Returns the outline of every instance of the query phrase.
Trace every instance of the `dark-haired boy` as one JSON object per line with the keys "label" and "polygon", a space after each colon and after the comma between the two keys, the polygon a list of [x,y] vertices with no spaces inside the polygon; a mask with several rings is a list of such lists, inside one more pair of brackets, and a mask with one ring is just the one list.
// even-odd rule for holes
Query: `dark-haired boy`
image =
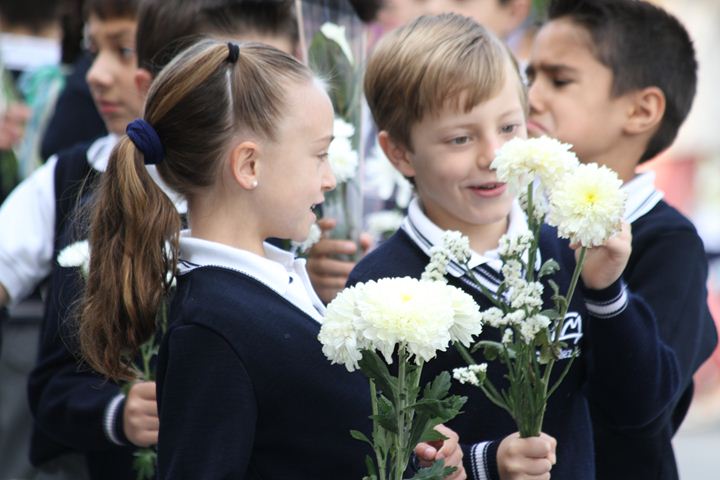
{"label": "dark-haired boy", "polygon": [[601,415],[596,405],[592,409],[598,479],[678,479],[671,441],[686,413],[693,393],[692,375],[713,350],[717,342],[717,334],[706,303],[707,266],[703,245],[691,222],[662,200],[662,194],[653,188],[653,173],[635,174],[636,167],[670,146],[690,109],[695,92],[697,66],[692,42],[683,26],[667,12],[645,1],[623,0],[557,0],[550,5],[549,22],[540,30],[534,44],[528,69],[530,109],[529,131],[537,135],[549,135],[572,144],[581,161],[603,164],[615,170],[624,182],[629,198],[626,218],[633,226],[633,251],[623,277],[633,291],[641,295],[654,310],[662,338],[673,350],[678,360],[683,388],[673,404],[660,418],[642,428],[630,430],[616,428]]}

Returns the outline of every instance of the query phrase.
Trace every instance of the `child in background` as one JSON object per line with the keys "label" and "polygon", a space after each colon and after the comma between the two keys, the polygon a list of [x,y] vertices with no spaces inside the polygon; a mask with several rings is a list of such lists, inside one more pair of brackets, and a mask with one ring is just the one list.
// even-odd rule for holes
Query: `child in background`
{"label": "child in background", "polygon": [[[420,277],[429,260],[430,248],[440,244],[444,230],[458,230],[468,236],[473,254],[469,264],[489,289],[497,289],[501,276],[497,249],[500,236],[528,228],[523,212],[490,168],[496,149],[513,137],[526,137],[525,117],[526,107],[525,91],[515,64],[504,44],[473,21],[455,14],[421,18],[383,38],[370,60],[365,77],[365,93],[378,128],[380,145],[397,170],[414,181],[417,197],[411,204],[402,229],[359,262],[350,277],[350,284],[386,277]],[[619,425],[640,425],[657,417],[676,392],[675,357],[659,342],[654,319],[642,302],[624,290],[619,278],[629,255],[629,235],[625,232],[601,247],[589,250],[582,276],[584,287],[573,298],[562,339],[568,343],[568,354],[575,348],[582,350],[556,393],[549,400],[543,430],[553,437],[519,438],[510,416],[491,403],[477,387],[455,384],[452,390],[469,398],[463,413],[450,423],[465,445],[465,469],[474,479],[550,478],[572,479],[593,479],[595,474],[588,399],[602,405],[603,411]],[[566,292],[575,261],[567,243],[558,239],[553,229],[543,228],[539,247],[542,258],[554,258],[564,267],[552,278]],[[427,363],[423,372],[428,378],[466,364],[453,348]],[[460,272],[447,274],[449,283],[472,294],[483,310],[492,306],[474,283]],[[495,384],[502,384],[501,372],[491,366],[488,372]],[[500,341],[500,333],[489,330],[480,339]],[[543,300],[552,306],[552,293],[547,288]]]}
{"label": "child in background", "polygon": [[632,253],[623,276],[630,289],[643,297],[655,313],[661,337],[678,359],[681,385],[678,395],[660,418],[640,429],[621,429],[603,414],[601,405],[591,405],[596,444],[596,463],[599,480],[678,479],[671,439],[684,418],[693,395],[693,374],[711,354],[717,342],[717,334],[707,306],[707,263],[702,242],[692,224],[681,214],[662,200],[662,193],[653,188],[654,174],[650,172],[636,175],[636,167],[670,146],[689,111],[695,94],[697,65],[693,45],[684,27],[671,15],[648,2],[627,0],[564,0],[552,2],[549,12],[550,21],[541,29],[533,47],[528,69],[530,110],[529,131],[537,135],[548,135],[572,144],[581,162],[595,162],[616,170],[629,196],[626,219],[633,227]]}
{"label": "child in background", "polygon": [[[347,431],[352,428],[369,431],[367,380],[326,361],[317,338],[324,307],[312,289],[302,261],[264,242],[269,236],[303,241],[316,217],[312,210],[336,184],[326,157],[332,136],[333,112],[329,97],[307,69],[288,55],[259,44],[234,45],[204,40],[181,54],[156,78],[147,100],[143,119],[133,121],[113,152],[94,206],[90,232],[91,264],[80,324],[80,338],[86,360],[95,368],[113,378],[132,378],[127,355],[155,333],[157,312],[168,288],[167,274],[180,268],[158,363],[158,392],[160,419],[159,473],[162,478],[272,478],[315,479],[362,478],[365,450]],[[180,233],[181,220],[174,206],[148,175],[145,164],[153,164],[170,187],[188,199],[188,229]]]}

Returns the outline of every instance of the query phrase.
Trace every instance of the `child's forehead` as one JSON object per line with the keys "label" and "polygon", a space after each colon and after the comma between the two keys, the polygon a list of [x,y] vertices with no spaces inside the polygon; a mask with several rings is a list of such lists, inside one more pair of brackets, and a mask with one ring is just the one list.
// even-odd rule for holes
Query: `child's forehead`
{"label": "child's forehead", "polygon": [[541,28],[534,41],[531,51],[529,70],[547,69],[550,65],[554,68],[561,66],[574,68],[580,70],[592,64],[603,64],[598,57],[597,49],[592,40],[592,36],[586,27],[566,19],[551,20]]}
{"label": "child's forehead", "polygon": [[91,13],[87,20],[86,27],[86,34],[95,37],[99,36],[112,37],[125,37],[129,36],[133,38],[137,29],[137,19],[126,17],[101,18]]}

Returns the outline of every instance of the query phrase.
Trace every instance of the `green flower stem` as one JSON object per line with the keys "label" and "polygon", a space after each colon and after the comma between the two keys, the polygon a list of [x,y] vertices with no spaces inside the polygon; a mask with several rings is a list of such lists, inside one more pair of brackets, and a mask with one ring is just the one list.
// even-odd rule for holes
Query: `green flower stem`
{"label": "green flower stem", "polygon": [[[382,450],[378,447],[376,439],[379,437],[379,426],[377,421],[373,421],[373,447],[377,463],[379,480],[386,480],[386,458]],[[375,418],[378,414],[377,397],[377,389],[373,379],[369,379],[371,399],[372,414]]]}
{"label": "green flower stem", "polygon": [[533,239],[530,250],[528,253],[528,262],[526,270],[526,280],[530,282],[534,281],[534,270],[537,247],[534,240],[538,237],[535,233],[536,227],[536,221],[534,213],[533,194],[533,185],[531,182],[526,189],[528,189],[527,196],[527,208],[528,226],[533,234]]}
{"label": "green flower stem", "polygon": [[465,362],[469,365],[475,365],[476,363],[474,359],[469,352],[466,347],[459,342],[455,342],[454,345],[456,349],[459,353]]}
{"label": "green flower stem", "polygon": [[405,465],[406,437],[405,412],[407,404],[406,369],[407,357],[405,345],[399,346],[398,361],[399,366],[398,377],[398,404],[396,407],[396,417],[398,431],[396,442],[397,447],[395,450],[396,453],[393,480],[401,480],[405,469]]}

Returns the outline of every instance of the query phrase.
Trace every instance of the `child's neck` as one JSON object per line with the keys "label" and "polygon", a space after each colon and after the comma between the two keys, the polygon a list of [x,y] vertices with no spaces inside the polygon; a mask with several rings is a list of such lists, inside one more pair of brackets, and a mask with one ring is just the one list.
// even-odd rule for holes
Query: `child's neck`
{"label": "child's neck", "polygon": [[617,147],[591,156],[586,156],[581,158],[582,163],[595,163],[606,166],[616,172],[621,180],[625,183],[633,179],[636,175],[636,168],[645,150],[645,145],[634,145],[627,142],[623,144],[618,144]]}
{"label": "child's neck", "polygon": [[258,226],[254,224],[252,216],[245,216],[239,211],[232,209],[224,208],[222,203],[215,202],[210,198],[188,200],[188,218],[192,237],[198,238],[245,250],[260,256],[265,256],[263,236],[260,234]]}

